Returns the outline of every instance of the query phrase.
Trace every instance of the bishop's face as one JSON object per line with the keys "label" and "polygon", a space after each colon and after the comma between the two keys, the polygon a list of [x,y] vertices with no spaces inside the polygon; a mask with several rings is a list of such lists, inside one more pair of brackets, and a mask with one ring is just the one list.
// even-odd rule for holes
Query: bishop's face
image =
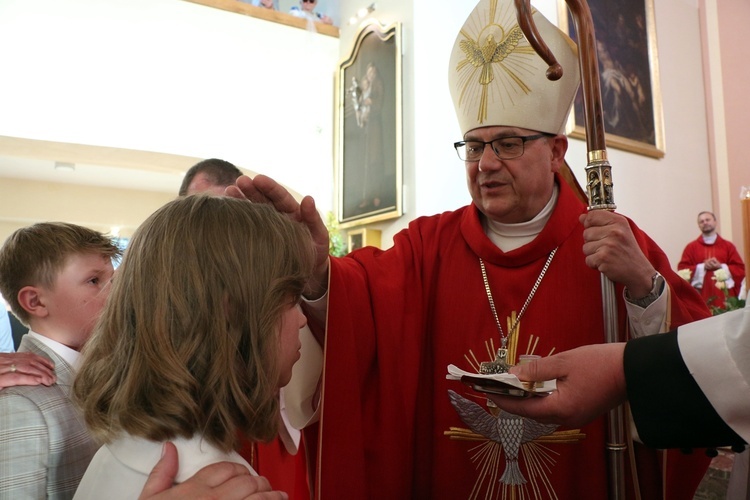
{"label": "bishop's face", "polygon": [[[486,146],[479,161],[466,162],[468,188],[474,203],[485,216],[500,223],[519,223],[531,220],[542,210],[552,196],[554,181],[554,175],[562,166],[567,145],[567,139],[563,134],[529,141],[524,144],[524,153],[519,157],[508,160],[500,160],[490,146]],[[469,131],[463,139],[467,141],[474,140],[488,142],[501,137],[537,135],[537,131],[513,127],[494,126],[479,128]]]}

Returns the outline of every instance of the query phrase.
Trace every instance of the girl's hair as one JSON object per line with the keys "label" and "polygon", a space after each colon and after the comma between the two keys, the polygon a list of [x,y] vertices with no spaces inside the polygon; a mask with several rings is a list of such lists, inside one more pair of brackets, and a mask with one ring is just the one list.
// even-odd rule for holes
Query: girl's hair
{"label": "girl's hair", "polygon": [[112,239],[104,234],[88,228],[63,222],[43,222],[19,229],[11,234],[0,249],[0,292],[10,305],[13,313],[27,326],[32,316],[18,302],[18,292],[26,286],[38,286],[51,287],[65,266],[71,256],[87,254],[99,255],[113,259],[119,258],[121,252]]}
{"label": "girl's hair", "polygon": [[200,433],[207,441],[225,451],[236,448],[241,433],[253,440],[268,440],[276,435],[278,418],[279,328],[283,311],[298,300],[313,270],[314,252],[309,231],[267,205],[223,197],[193,196],[174,200],[152,214],[135,233],[116,274],[109,300],[87,345],[73,391],[74,400],[82,407],[87,425],[97,439],[108,443],[123,432],[158,442]]}

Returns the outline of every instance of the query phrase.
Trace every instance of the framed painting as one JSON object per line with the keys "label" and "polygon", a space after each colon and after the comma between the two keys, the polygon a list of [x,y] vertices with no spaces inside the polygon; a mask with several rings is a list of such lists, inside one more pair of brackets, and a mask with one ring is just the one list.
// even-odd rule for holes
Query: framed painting
{"label": "framed painting", "polygon": [[[596,38],[600,77],[604,124],[607,146],[657,158],[664,157],[665,151],[663,114],[654,15],[654,0],[587,0],[592,16]],[[585,138],[584,118],[582,92],[578,90],[568,127],[572,138]],[[577,44],[578,38],[571,15],[564,0],[559,0],[560,26]]]}
{"label": "framed painting", "polygon": [[337,214],[340,227],[365,224],[402,216],[402,112],[401,89],[401,29],[398,23],[386,27],[375,21],[370,21],[359,30],[349,57],[339,65],[336,84],[336,153],[337,163],[336,174]]}
{"label": "framed painting", "polygon": [[379,248],[381,247],[381,236],[382,234],[380,230],[361,228],[362,229],[350,230],[348,232],[348,252],[367,246],[373,246]]}

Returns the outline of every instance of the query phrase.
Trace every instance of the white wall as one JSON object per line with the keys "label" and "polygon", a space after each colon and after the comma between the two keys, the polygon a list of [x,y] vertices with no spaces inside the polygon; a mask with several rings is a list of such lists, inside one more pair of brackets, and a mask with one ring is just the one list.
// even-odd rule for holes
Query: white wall
{"label": "white wall", "polygon": [[333,76],[338,52],[338,39],[179,0],[34,0],[3,0],[0,4],[0,62],[4,75],[0,82],[0,135],[180,154],[201,158],[219,157],[256,172],[267,173],[292,186],[304,186],[305,192],[315,195],[322,210],[331,209]]}
{"label": "white wall", "polygon": [[[698,236],[695,214],[712,205],[708,156],[706,111],[702,73],[699,16],[697,3],[681,0],[660,0],[655,6],[658,54],[661,66],[661,84],[665,121],[667,151],[665,157],[659,160],[610,148],[608,150],[615,183],[615,199],[620,212],[633,218],[665,251],[675,267],[686,242]],[[374,16],[384,22],[403,21],[406,52],[404,63],[404,153],[406,216],[394,222],[377,225],[384,231],[384,242],[415,217],[453,209],[471,202],[467,191],[463,164],[457,159],[451,144],[461,138],[447,84],[448,60],[458,32],[475,3],[444,0],[413,0],[412,8],[390,1],[379,2]],[[586,147],[583,141],[571,139],[567,160],[581,181],[586,163]],[[554,23],[557,19],[558,2],[551,0],[539,0],[533,3]],[[354,36],[351,30],[341,30],[342,48],[347,47]],[[342,0],[342,8],[350,8],[359,0]]]}
{"label": "white wall", "polygon": [[[615,199],[619,212],[629,216],[655,240],[669,256],[672,264],[675,268],[686,243],[700,235],[696,222],[698,212],[709,209],[712,205],[705,98],[702,71],[699,13],[696,3],[682,0],[661,0],[655,3],[657,40],[666,137],[666,153],[663,159],[654,159],[609,148],[608,152],[613,169]],[[567,158],[581,182],[585,165],[585,144],[581,141],[572,141]]]}
{"label": "white wall", "polygon": [[[178,0],[3,0],[0,4],[0,64],[6,76],[0,80],[0,135],[158,151],[197,157],[222,157],[246,168],[271,175],[301,192],[314,195],[322,211],[333,207],[333,83],[338,63],[349,55],[357,28],[342,24],[340,40]],[[615,197],[620,211],[632,217],[663,247],[674,265],[686,242],[696,236],[695,213],[712,205],[709,171],[698,8],[695,1],[659,0],[655,5],[667,152],[661,161],[609,148],[615,183]],[[403,22],[403,64],[405,217],[378,225],[388,246],[393,234],[414,217],[454,209],[469,202],[462,166],[451,145],[460,136],[447,86],[448,58],[457,33],[474,2],[379,0],[372,16],[384,23]],[[585,144],[572,139],[567,160],[581,178],[585,164]],[[344,19],[371,1],[340,0],[340,15]],[[538,0],[537,4],[549,18],[556,18],[556,0]]]}

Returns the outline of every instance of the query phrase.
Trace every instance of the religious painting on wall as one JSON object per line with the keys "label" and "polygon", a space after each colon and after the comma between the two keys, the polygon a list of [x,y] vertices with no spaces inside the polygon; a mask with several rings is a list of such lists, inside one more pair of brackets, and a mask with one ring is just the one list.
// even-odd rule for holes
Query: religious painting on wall
{"label": "religious painting on wall", "polygon": [[373,20],[362,27],[355,38],[354,47],[349,57],[340,64],[337,77],[336,150],[337,166],[336,183],[338,220],[341,227],[364,224],[402,216],[402,129],[400,24],[385,27]]}
{"label": "religious painting on wall", "polygon": [[351,252],[357,249],[367,246],[371,246],[381,248],[382,231],[378,230],[365,228],[359,228],[347,231],[348,239],[348,252]]}
{"label": "religious painting on wall", "polygon": [[[663,114],[656,40],[653,0],[587,0],[592,15],[597,45],[604,123],[607,146],[657,158],[663,157],[665,152]],[[570,118],[571,137],[585,138],[583,96],[579,89]],[[570,12],[564,1],[560,0],[560,26],[578,44],[578,38]]]}

